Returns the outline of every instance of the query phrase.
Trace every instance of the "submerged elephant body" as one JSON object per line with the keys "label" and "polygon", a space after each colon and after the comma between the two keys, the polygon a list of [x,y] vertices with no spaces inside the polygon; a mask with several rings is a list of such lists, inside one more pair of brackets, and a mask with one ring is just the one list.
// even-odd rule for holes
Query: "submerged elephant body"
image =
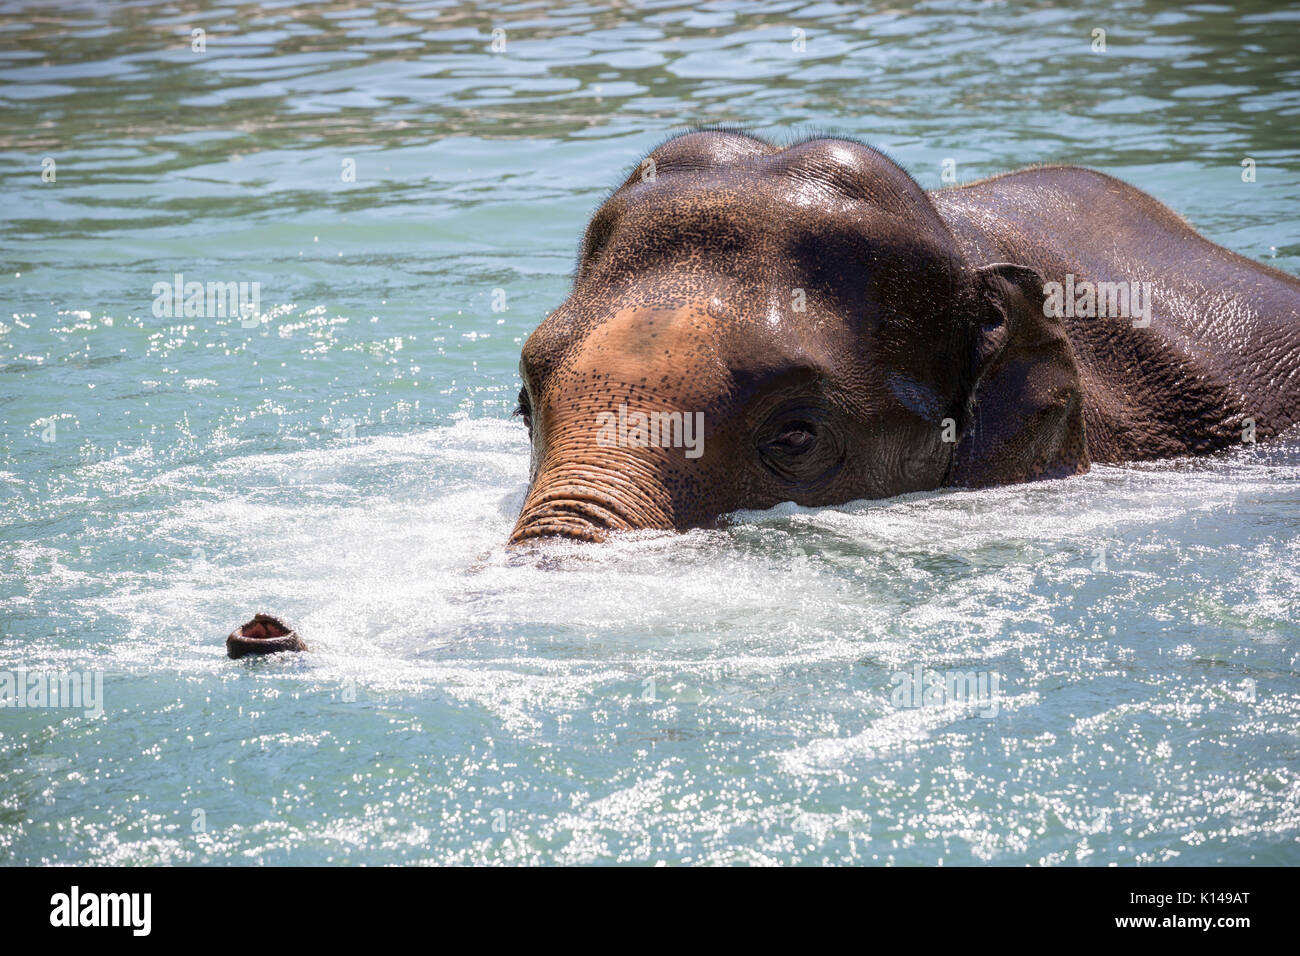
{"label": "submerged elephant body", "polygon": [[[1068,315],[1064,319],[1082,399],[1081,415],[1087,452],[1092,461],[1111,463],[1208,453],[1247,441],[1270,439],[1300,420],[1300,280],[1232,253],[1199,235],[1186,221],[1140,190],[1099,172],[1078,168],[1046,166],[930,194],[969,261],[1008,257],[1035,270],[1046,283],[1107,285],[1151,290],[1142,318]],[[981,389],[981,407],[988,404],[988,389]],[[978,469],[967,476],[982,483]]]}
{"label": "submerged elephant body", "polygon": [[573,292],[528,338],[522,350],[520,408],[533,442],[530,486],[511,541],[553,536],[598,540],[613,530],[702,527],[737,509],[764,509],[789,500],[813,507],[953,486],[975,487],[1080,474],[1096,463],[1212,452],[1254,438],[1266,440],[1300,420],[1300,280],[1223,250],[1148,195],[1109,176],[1081,168],[1044,166],[928,194],[886,156],[851,140],[818,138],[782,149],[744,134],[700,131],[667,141],[600,207],[585,230]]}

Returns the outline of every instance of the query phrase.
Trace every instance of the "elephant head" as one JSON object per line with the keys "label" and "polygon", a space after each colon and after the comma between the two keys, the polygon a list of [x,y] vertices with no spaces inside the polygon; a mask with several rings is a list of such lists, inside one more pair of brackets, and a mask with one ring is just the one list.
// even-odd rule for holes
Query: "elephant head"
{"label": "elephant head", "polygon": [[528,338],[521,353],[519,409],[531,436],[530,486],[511,538],[513,544],[549,535],[598,541],[612,531],[706,527],[727,513],[790,501],[813,507],[959,485],[985,485],[1086,471],[1078,371],[1060,320],[1044,315],[1041,277],[1025,265],[968,262],[926,193],[885,155],[852,140],[816,137],[782,149],[746,134],[706,130],[673,138],[654,151],[597,210],[584,233],[572,293]]}

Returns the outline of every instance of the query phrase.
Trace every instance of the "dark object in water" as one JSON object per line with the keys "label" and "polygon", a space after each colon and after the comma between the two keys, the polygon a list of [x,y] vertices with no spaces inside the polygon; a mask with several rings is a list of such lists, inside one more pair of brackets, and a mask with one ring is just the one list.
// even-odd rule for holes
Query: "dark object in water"
{"label": "dark object in water", "polygon": [[308,647],[298,634],[279,619],[270,615],[258,613],[248,622],[235,629],[225,641],[229,658],[237,659],[247,654],[263,655],[284,651],[307,651]]}

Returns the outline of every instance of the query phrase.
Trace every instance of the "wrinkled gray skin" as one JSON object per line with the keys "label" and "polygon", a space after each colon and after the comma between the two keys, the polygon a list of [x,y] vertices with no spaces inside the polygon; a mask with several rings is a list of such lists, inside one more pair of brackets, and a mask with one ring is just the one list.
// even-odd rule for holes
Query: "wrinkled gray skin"
{"label": "wrinkled gray skin", "polygon": [[[787,501],[818,506],[953,486],[984,486],[1080,474],[1094,461],[1112,462],[1214,452],[1253,436],[1262,442],[1300,420],[1300,281],[1212,244],[1154,198],[1102,173],[1075,167],[1034,168],[928,194],[887,157],[855,141],[819,137],[783,149],[747,135],[710,130],[677,137],[660,146],[596,212],[586,230],[572,294],[528,338],[521,353],[521,402],[532,440],[531,484],[511,542],[554,536],[598,541],[614,530],[705,527],[734,509],[762,509]],[[1076,282],[1152,282],[1154,306],[1150,327],[1136,329],[1130,319],[1044,316],[1045,282],[1065,282],[1069,272]],[[629,412],[703,412],[704,434],[698,458],[666,439],[647,447],[601,426],[621,405]]]}

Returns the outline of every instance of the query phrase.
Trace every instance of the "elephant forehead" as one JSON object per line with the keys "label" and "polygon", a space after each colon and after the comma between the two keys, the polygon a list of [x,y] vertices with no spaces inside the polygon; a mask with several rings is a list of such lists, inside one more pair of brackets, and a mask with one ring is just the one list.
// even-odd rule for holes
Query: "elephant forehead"
{"label": "elephant forehead", "polygon": [[957,270],[958,261],[950,239],[894,207],[851,199],[817,181],[775,183],[765,180],[747,187],[730,182],[659,185],[618,204],[612,212],[599,215],[585,241],[575,291],[603,299],[614,289],[644,289],[646,276],[655,274],[663,298],[700,277],[733,283],[733,292],[777,291],[790,300],[794,289],[816,285],[839,296],[863,298],[881,272],[905,269],[910,274],[924,273],[928,284]]}
{"label": "elephant forehead", "polygon": [[906,220],[917,233],[933,237],[947,237],[946,228],[924,191],[907,172],[879,151],[855,141],[820,137],[782,149],[744,149],[723,158],[714,149],[705,160],[686,163],[678,153],[689,152],[673,140],[645,160],[655,173],[630,177],[592,219],[598,235],[620,216],[633,216],[647,222],[665,217],[680,221],[684,217],[744,223],[779,233],[789,226],[816,221],[819,216],[878,211],[895,220]]}
{"label": "elephant forehead", "polygon": [[836,137],[812,137],[782,149],[745,135],[690,134],[673,139],[655,149],[617,191],[654,184],[662,177],[682,182],[743,184],[748,188],[767,183],[776,186],[796,203],[813,196],[822,201],[831,191],[853,200],[881,203],[891,207],[927,205],[923,191],[903,169],[876,149],[855,140]]}
{"label": "elephant forehead", "polygon": [[656,390],[666,389],[677,395],[704,395],[714,391],[727,377],[726,365],[719,348],[718,322],[706,302],[674,309],[618,308],[606,320],[591,327],[566,364],[571,375],[650,388]]}
{"label": "elephant forehead", "polygon": [[[795,229],[824,222],[869,224],[875,210],[897,215],[892,203],[880,203],[865,184],[856,194],[841,188],[836,177],[802,169],[745,169],[699,170],[664,176],[654,181],[637,185],[621,194],[592,221],[622,228],[608,230],[611,238],[629,238],[642,229],[658,234],[663,225],[678,242],[689,243],[697,239],[711,244],[730,233],[752,240],[770,236],[779,240]],[[891,196],[893,192],[882,187],[879,197]]]}
{"label": "elephant forehead", "polygon": [[603,321],[590,325],[565,361],[554,385],[562,392],[621,394],[628,390],[674,397],[674,401],[707,405],[734,391],[740,383],[752,383],[793,372],[811,379],[833,379],[847,356],[858,354],[854,340],[829,323],[818,323],[816,328],[805,328],[782,317],[755,311],[736,311],[720,293],[685,306],[667,309],[637,307],[619,308]]}

